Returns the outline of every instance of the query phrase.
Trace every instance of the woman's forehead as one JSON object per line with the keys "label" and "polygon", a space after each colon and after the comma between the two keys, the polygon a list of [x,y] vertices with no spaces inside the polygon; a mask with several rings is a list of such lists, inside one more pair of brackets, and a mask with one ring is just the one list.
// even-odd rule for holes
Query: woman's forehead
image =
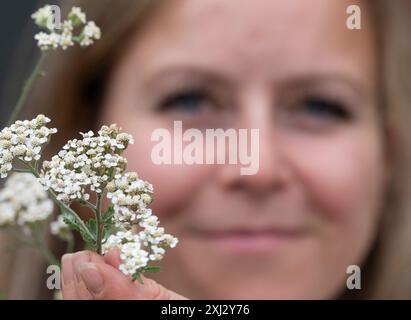
{"label": "woman's forehead", "polygon": [[242,1],[220,0],[194,1],[178,0],[158,13],[134,41],[132,53],[134,62],[139,72],[169,69],[197,69],[230,74],[236,77],[252,76],[253,72],[261,72],[281,78],[283,74],[287,75],[303,71],[310,74],[329,72],[334,74],[345,73],[364,81],[375,77],[374,71],[375,61],[370,24],[365,20],[360,30],[350,30],[345,26],[348,16],[346,11],[351,2],[343,0],[339,1],[315,0],[307,2],[299,0],[275,1]]}
{"label": "woman's forehead", "polygon": [[159,10],[148,25],[148,29],[153,33],[158,33],[160,37],[167,38],[171,37],[173,41],[179,40],[185,42],[196,43],[205,43],[209,44],[213,41],[219,41],[222,37],[226,38],[225,47],[238,41],[252,43],[251,48],[256,48],[264,43],[270,46],[283,43],[287,40],[298,43],[303,43],[307,41],[314,45],[328,37],[330,42],[336,42],[344,45],[349,39],[355,40],[369,30],[368,16],[365,3],[358,6],[361,10],[361,16],[365,15],[368,19],[362,19],[361,32],[352,32],[347,27],[348,14],[347,9],[352,5],[352,1],[340,0],[335,1],[319,0],[304,1],[298,0],[278,0],[274,1],[258,0],[249,1],[217,0],[198,1],[178,0],[164,6],[163,10]]}

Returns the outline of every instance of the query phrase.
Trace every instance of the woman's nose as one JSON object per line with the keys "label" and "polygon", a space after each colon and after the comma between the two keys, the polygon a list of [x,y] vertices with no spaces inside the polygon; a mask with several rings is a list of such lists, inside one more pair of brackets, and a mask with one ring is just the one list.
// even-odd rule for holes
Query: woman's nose
{"label": "woman's nose", "polygon": [[[274,192],[284,188],[287,184],[290,176],[290,171],[282,141],[281,134],[275,126],[272,104],[266,99],[255,99],[242,107],[240,120],[238,121],[237,130],[247,130],[247,141],[240,141],[245,135],[239,135],[239,145],[242,143],[247,145],[247,150],[250,162],[257,170],[253,170],[252,174],[242,174],[241,168],[245,168],[241,161],[234,165],[225,165],[220,168],[220,175],[221,183],[226,187],[241,189],[250,193],[254,193],[260,196]],[[253,130],[258,133],[258,139],[253,140],[251,134]],[[257,154],[252,153],[252,148],[259,150]],[[257,140],[258,148],[252,145]],[[238,158],[241,159],[241,154]]]}

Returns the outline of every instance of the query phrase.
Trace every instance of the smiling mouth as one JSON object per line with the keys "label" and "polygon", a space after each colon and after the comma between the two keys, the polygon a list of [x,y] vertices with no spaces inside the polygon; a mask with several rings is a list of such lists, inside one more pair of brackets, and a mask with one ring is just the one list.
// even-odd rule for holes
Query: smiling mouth
{"label": "smiling mouth", "polygon": [[288,245],[304,238],[308,233],[302,229],[263,229],[259,230],[239,229],[235,229],[233,230],[221,230],[217,231],[205,230],[196,230],[194,236],[202,243],[208,245],[214,250],[223,251],[224,253],[235,254],[273,254],[278,252],[283,249]]}

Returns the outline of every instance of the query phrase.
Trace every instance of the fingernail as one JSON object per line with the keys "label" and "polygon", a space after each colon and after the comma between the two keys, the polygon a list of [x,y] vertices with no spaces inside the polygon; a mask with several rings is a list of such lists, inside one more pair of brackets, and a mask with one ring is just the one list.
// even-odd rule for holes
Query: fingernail
{"label": "fingernail", "polygon": [[103,291],[104,285],[104,281],[102,276],[96,266],[92,263],[83,263],[79,266],[79,270],[80,276],[88,290],[93,294],[98,294]]}
{"label": "fingernail", "polygon": [[73,254],[65,254],[62,258],[62,272],[63,284],[67,286],[73,282],[74,278],[74,275],[72,262]]}

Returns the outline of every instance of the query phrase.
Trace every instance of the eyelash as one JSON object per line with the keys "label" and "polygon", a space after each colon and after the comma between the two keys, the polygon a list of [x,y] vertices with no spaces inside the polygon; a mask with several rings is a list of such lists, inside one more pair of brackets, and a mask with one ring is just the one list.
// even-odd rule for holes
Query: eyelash
{"label": "eyelash", "polygon": [[[303,97],[293,108],[294,111],[302,112],[304,116],[307,116],[316,120],[325,121],[339,121],[346,122],[354,118],[348,107],[343,103],[335,99],[307,94],[307,96]],[[182,90],[169,95],[162,99],[158,106],[158,110],[161,112],[182,112],[191,115],[197,115],[204,111],[203,109],[214,106],[214,104],[208,93],[201,89],[192,89]]]}
{"label": "eyelash", "polygon": [[[352,119],[352,114],[344,104],[338,101],[326,98],[320,97],[310,97],[310,96],[303,99],[299,107],[302,111],[310,113],[307,115],[310,116],[319,117],[323,119],[332,119],[344,121],[348,121]],[[315,108],[308,109],[306,108],[311,106]]]}
{"label": "eyelash", "polygon": [[160,102],[158,107],[159,111],[165,112],[170,111],[179,111],[191,113],[197,113],[202,111],[192,110],[193,106],[195,108],[202,107],[210,103],[210,99],[204,91],[196,89],[191,89],[189,90],[181,91],[170,95],[166,97]]}

